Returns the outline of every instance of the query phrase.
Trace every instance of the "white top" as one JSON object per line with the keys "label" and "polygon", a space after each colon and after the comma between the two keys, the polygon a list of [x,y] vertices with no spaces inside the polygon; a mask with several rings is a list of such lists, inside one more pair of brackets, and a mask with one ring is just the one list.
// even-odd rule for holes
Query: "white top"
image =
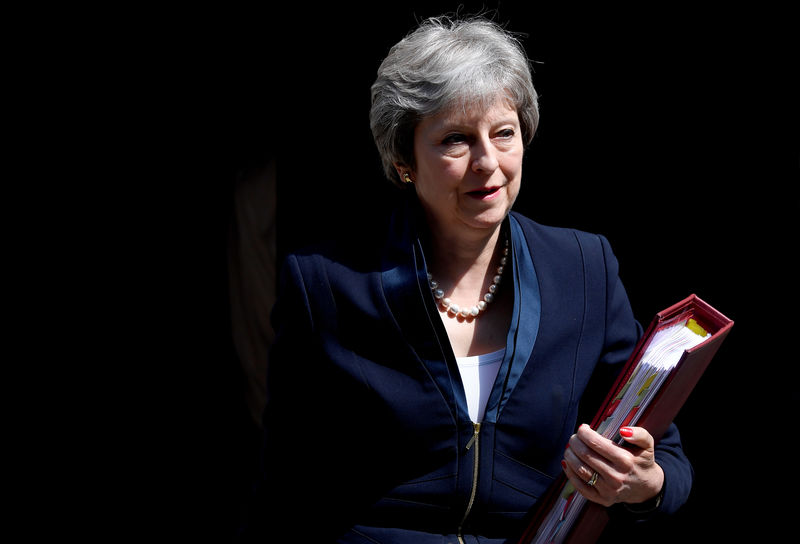
{"label": "white top", "polygon": [[481,355],[464,357],[456,357],[464,388],[470,417],[473,422],[481,422],[484,417],[487,402],[505,354],[505,348],[491,353]]}

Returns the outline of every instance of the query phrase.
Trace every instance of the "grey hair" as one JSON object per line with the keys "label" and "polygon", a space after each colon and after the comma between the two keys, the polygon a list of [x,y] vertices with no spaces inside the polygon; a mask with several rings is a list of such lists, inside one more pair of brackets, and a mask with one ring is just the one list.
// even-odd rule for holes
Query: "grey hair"
{"label": "grey hair", "polygon": [[531,142],[539,120],[538,97],[532,83],[530,64],[522,46],[514,36],[494,22],[483,18],[475,18],[457,21],[444,17],[435,17],[426,20],[415,30],[391,48],[378,70],[378,75],[371,89],[370,127],[387,177],[399,185],[395,162],[414,169],[413,141],[415,128],[421,119],[453,108],[474,105],[488,106],[502,92],[518,112],[523,142],[526,146]]}

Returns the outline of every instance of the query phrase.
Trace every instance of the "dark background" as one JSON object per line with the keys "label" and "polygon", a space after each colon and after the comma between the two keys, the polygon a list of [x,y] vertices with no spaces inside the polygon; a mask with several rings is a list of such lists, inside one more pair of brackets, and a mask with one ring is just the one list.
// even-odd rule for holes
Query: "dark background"
{"label": "dark background", "polygon": [[[521,36],[534,68],[534,83],[540,95],[541,125],[526,155],[522,191],[514,209],[540,222],[606,234],[614,248],[636,317],[646,325],[656,312],[695,292],[737,323],[677,420],[686,450],[696,469],[696,484],[686,508],[650,538],[666,542],[689,534],[728,541],[747,528],[768,536],[787,505],[778,500],[798,476],[796,455],[786,455],[796,400],[796,359],[790,348],[789,311],[796,301],[795,266],[800,158],[797,131],[797,40],[786,12],[745,6],[715,10],[675,6],[621,9],[546,9],[533,3],[467,2],[461,13],[497,7],[496,18]],[[123,127],[135,130],[135,191],[146,202],[133,216],[134,255],[130,262],[141,285],[130,290],[132,312],[146,316],[135,332],[155,341],[146,348],[133,341],[148,363],[136,408],[154,417],[139,420],[141,437],[132,447],[140,457],[131,479],[146,478],[148,500],[139,515],[166,521],[161,534],[219,536],[235,528],[259,438],[243,404],[242,377],[230,339],[226,250],[233,182],[238,172],[275,156],[278,170],[278,241],[280,254],[323,237],[335,237],[370,228],[369,217],[384,210],[394,191],[384,178],[368,127],[369,87],[387,50],[424,17],[453,11],[459,4],[439,2],[395,2],[385,6],[284,7],[259,13],[196,11],[150,16],[128,36],[121,60],[126,67]],[[335,500],[335,490],[320,490],[322,500]],[[154,480],[142,466],[158,465]]]}

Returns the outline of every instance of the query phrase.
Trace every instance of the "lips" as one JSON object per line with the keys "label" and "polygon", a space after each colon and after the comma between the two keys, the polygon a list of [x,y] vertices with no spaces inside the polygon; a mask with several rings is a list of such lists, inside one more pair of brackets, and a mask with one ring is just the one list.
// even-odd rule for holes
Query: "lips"
{"label": "lips", "polygon": [[501,187],[492,187],[482,188],[475,190],[467,192],[466,195],[479,200],[487,200],[492,198],[497,195]]}

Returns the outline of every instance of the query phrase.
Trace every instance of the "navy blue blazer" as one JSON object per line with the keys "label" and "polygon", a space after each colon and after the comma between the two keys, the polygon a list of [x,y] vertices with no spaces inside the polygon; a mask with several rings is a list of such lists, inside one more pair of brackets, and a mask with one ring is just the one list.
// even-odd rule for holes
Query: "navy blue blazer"
{"label": "navy blue blazer", "polygon": [[[396,211],[386,228],[371,228],[362,238],[337,244],[335,249],[300,252],[287,257],[273,318],[277,337],[270,357],[263,457],[257,504],[248,529],[279,541],[286,533],[312,542],[444,542],[442,535],[481,535],[481,542],[501,542],[521,529],[521,520],[562,470],[560,464],[567,441],[579,424],[590,420],[641,333],[618,275],[618,264],[605,237],[573,230],[542,226],[512,211],[504,226],[511,235],[514,307],[505,355],[478,436],[469,417],[459,371],[425,274],[426,231],[413,197]],[[673,512],[687,499],[693,475],[674,425],[657,446],[657,460],[667,476],[660,511]],[[502,288],[510,288],[508,275]]]}

